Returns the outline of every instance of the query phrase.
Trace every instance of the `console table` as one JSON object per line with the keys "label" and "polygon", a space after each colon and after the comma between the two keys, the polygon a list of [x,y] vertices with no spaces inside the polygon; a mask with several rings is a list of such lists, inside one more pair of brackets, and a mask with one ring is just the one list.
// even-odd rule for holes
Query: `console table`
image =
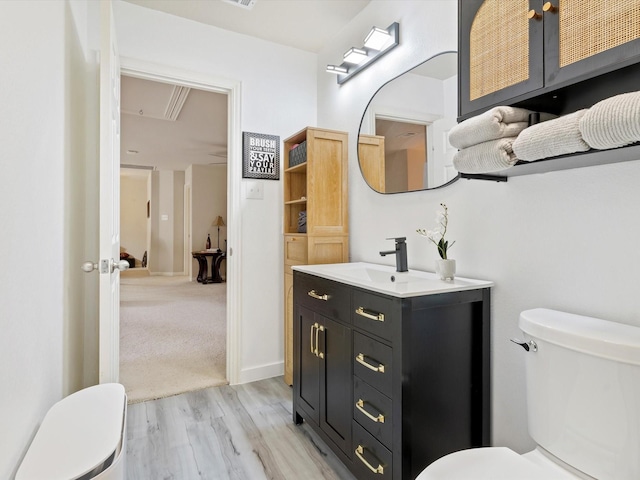
{"label": "console table", "polygon": [[[196,251],[191,254],[198,262],[199,266],[199,270],[197,278],[198,282],[203,284],[214,283],[222,283],[223,280],[220,274],[220,266],[223,260],[226,259],[226,252],[218,251]],[[208,258],[211,257],[211,276],[208,276]]]}

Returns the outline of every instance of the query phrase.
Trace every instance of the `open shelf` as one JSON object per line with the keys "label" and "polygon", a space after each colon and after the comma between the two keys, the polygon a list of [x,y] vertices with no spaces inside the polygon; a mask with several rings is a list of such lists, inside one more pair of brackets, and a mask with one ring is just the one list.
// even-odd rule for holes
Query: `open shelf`
{"label": "open shelf", "polygon": [[485,180],[504,182],[510,177],[526,175],[549,173],[549,172],[625,162],[629,161],[640,160],[640,144],[637,143],[629,146],[608,150],[594,150],[549,158],[530,162],[521,162],[508,169],[499,172],[495,172],[487,174],[461,174],[461,178]]}
{"label": "open shelf", "polygon": [[308,163],[304,162],[303,163],[296,165],[293,166],[285,169],[285,173],[300,173],[298,174],[306,173],[307,168],[307,164]]}

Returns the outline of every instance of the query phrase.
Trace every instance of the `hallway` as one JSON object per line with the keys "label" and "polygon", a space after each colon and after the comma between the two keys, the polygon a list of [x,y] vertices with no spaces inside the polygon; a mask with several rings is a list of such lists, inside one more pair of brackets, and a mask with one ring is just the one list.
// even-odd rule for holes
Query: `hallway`
{"label": "hallway", "polygon": [[120,381],[125,387],[129,403],[134,403],[159,398],[227,383],[226,374],[226,283],[204,285],[190,281],[186,276],[141,276],[137,268],[126,273],[121,280],[120,297]]}

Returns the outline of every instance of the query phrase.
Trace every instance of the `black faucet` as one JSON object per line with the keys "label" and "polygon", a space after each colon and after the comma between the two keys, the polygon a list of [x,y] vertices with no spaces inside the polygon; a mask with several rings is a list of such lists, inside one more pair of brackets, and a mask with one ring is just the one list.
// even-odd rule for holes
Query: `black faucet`
{"label": "black faucet", "polygon": [[407,260],[407,256],[406,237],[399,237],[391,238],[387,238],[387,240],[395,240],[395,250],[385,251],[379,252],[381,256],[385,256],[389,254],[393,254],[396,255],[396,268],[397,272],[408,272]]}

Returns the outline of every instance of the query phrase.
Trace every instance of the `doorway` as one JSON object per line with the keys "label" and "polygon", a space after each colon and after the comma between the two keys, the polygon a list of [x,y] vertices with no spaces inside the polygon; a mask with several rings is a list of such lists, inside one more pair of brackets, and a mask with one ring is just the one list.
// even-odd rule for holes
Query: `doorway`
{"label": "doorway", "polygon": [[[234,220],[239,202],[239,182],[232,182],[233,166],[240,163],[240,153],[238,148],[240,135],[239,120],[240,107],[239,100],[239,83],[219,80],[201,75],[156,65],[150,66],[140,62],[122,59],[122,76],[154,81],[175,86],[179,89],[192,89],[225,95],[227,107],[226,124],[227,130],[226,139],[229,149],[225,154],[227,162],[224,183],[226,190],[226,199],[225,212],[220,212],[219,208],[212,212],[213,217],[204,228],[210,228],[212,219],[221,213],[225,215],[225,238],[228,244],[224,300],[226,307],[226,315],[224,321],[226,325],[226,379],[231,383],[237,383],[237,356],[239,340],[239,332],[235,325],[228,320],[235,317],[239,307],[239,294],[240,284],[235,273],[238,269],[239,255],[233,255],[233,245],[240,241],[240,227]],[[186,281],[192,279],[191,250],[200,237],[196,233],[194,217],[197,201],[194,197],[194,187],[185,181],[180,192],[175,191],[174,199],[180,197],[179,206],[172,211],[177,217],[177,211],[186,212],[189,217],[183,221],[183,229],[179,236],[183,247],[178,253],[174,247],[174,265],[181,265],[179,272]],[[154,210],[153,196],[150,200],[150,217],[157,213],[161,223],[170,219],[163,220],[165,213]],[[213,164],[221,152],[208,149],[207,153]],[[149,244],[147,250],[151,268],[153,246]],[[181,175],[175,175],[174,181],[179,183]],[[196,287],[205,288],[210,286],[195,284]],[[218,231],[214,229],[210,232],[217,236]],[[152,243],[154,235],[150,235]],[[149,174],[154,175],[155,169]],[[179,95],[175,97],[180,101]],[[130,162],[130,157],[125,158]]]}

